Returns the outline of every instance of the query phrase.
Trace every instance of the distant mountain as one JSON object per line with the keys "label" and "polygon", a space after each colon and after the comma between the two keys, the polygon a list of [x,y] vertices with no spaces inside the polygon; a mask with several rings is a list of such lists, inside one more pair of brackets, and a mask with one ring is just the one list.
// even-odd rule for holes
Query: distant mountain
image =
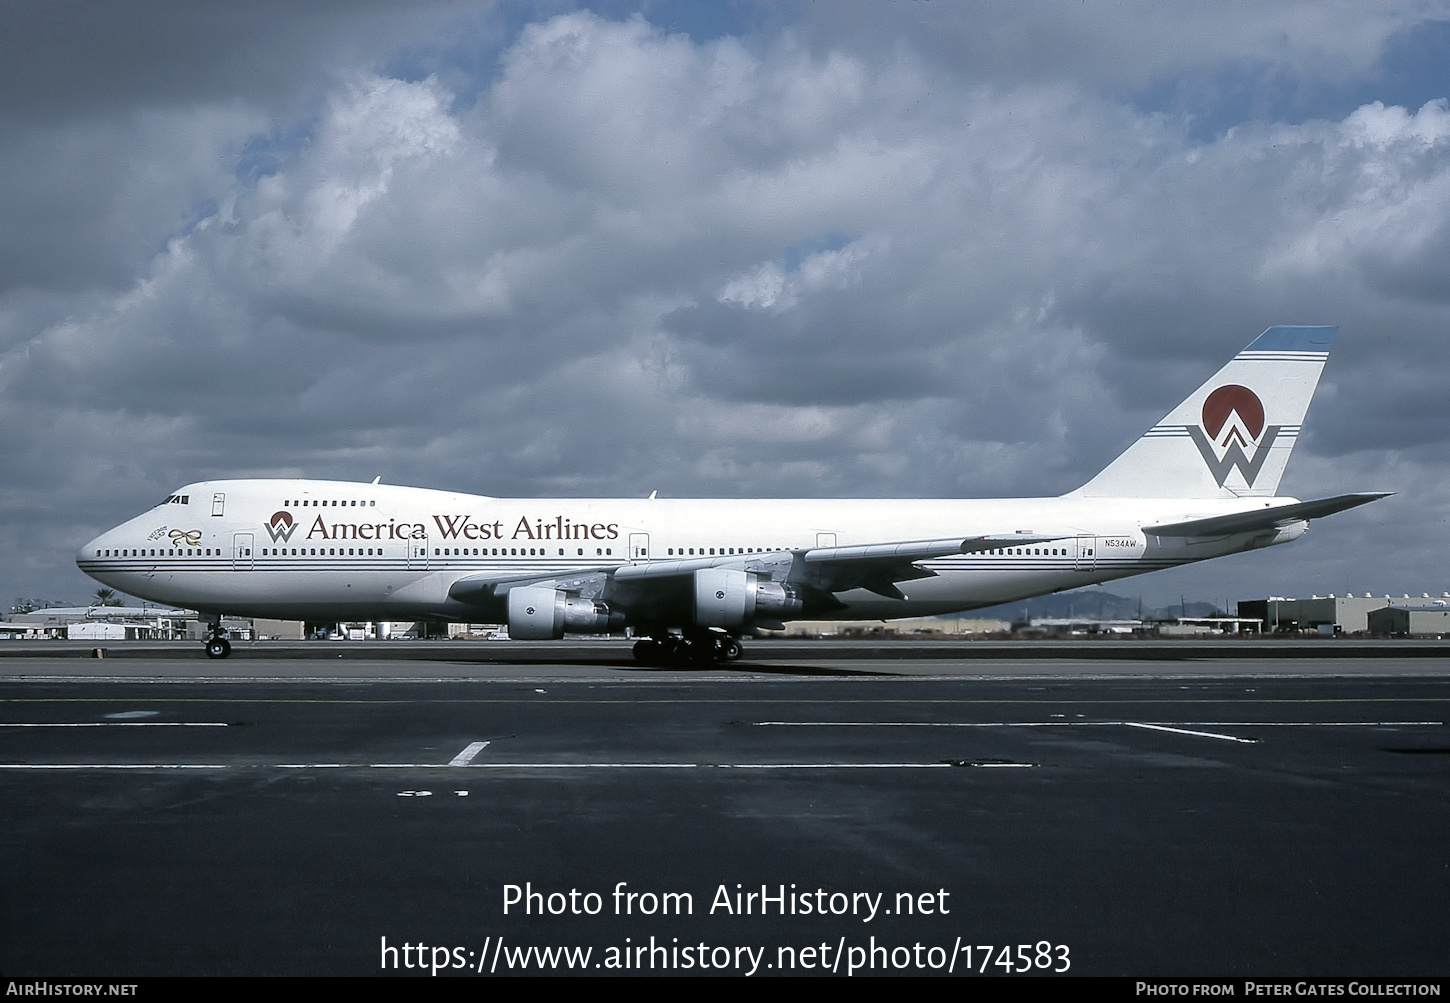
{"label": "distant mountain", "polygon": [[970,611],[969,616],[1017,621],[1027,618],[1037,619],[1084,618],[1099,620],[1141,619],[1150,620],[1174,619],[1180,616],[1200,617],[1212,615],[1219,608],[1212,602],[1194,602],[1166,607],[1143,607],[1140,598],[1120,596],[1100,589],[1085,589],[1031,598]]}

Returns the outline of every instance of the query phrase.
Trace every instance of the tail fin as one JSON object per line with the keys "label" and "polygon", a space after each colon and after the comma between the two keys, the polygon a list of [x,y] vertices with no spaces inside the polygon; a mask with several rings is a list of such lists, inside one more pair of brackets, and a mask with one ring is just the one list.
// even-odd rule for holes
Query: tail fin
{"label": "tail fin", "polygon": [[1328,326],[1272,326],[1095,477],[1071,495],[1083,497],[1202,497],[1274,496],[1313,395],[1337,328]]}

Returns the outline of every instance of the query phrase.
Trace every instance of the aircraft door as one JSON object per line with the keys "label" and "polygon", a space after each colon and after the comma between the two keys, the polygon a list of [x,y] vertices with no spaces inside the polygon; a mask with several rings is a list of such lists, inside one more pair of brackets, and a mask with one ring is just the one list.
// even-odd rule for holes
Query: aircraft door
{"label": "aircraft door", "polygon": [[253,533],[234,533],[233,537],[232,560],[232,570],[253,570]]}
{"label": "aircraft door", "polygon": [[630,560],[643,560],[648,558],[649,540],[649,533],[630,533],[629,538],[629,552]]}
{"label": "aircraft door", "polygon": [[213,498],[211,515],[214,517],[220,517],[224,515],[225,493],[214,493]]}
{"label": "aircraft door", "polygon": [[426,533],[421,539],[416,536],[407,542],[407,560],[406,565],[409,570],[425,570],[429,568],[430,542]]}
{"label": "aircraft door", "polygon": [[1093,571],[1096,566],[1096,560],[1097,538],[1090,536],[1080,536],[1075,538],[1075,570],[1082,571]]}

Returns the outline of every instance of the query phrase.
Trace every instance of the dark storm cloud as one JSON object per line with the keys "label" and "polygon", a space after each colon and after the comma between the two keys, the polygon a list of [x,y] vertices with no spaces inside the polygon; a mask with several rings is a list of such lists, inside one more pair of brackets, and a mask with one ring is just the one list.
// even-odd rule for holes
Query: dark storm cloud
{"label": "dark storm cloud", "polygon": [[439,21],[466,5],[442,2],[401,5],[383,0],[317,0],[303,4],[274,0],[254,0],[248,3],[193,3],[186,0],[135,0],[120,5],[79,0],[16,0],[5,5],[0,43],[0,116],[11,121],[52,123],[58,119],[110,116],[143,108],[185,107],[240,98],[275,108],[294,108],[300,93],[327,87],[333,73],[366,66],[437,28]]}

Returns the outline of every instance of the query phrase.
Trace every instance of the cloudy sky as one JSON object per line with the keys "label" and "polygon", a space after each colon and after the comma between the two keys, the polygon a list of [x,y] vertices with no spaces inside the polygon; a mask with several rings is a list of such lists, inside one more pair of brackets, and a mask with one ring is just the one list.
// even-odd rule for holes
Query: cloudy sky
{"label": "cloudy sky", "polygon": [[228,476],[303,476],[386,481],[505,495],[954,497],[1056,494],[1075,489],[1266,326],[1337,323],[1340,335],[1281,491],[1305,497],[1379,488],[1397,497],[1320,522],[1298,544],[1111,586],[1153,600],[1450,588],[1450,4],[1442,2],[839,2],[363,3],[18,0],[0,9],[0,584],[6,599],[79,600],[96,587],[73,567],[75,548],[189,481]]}

